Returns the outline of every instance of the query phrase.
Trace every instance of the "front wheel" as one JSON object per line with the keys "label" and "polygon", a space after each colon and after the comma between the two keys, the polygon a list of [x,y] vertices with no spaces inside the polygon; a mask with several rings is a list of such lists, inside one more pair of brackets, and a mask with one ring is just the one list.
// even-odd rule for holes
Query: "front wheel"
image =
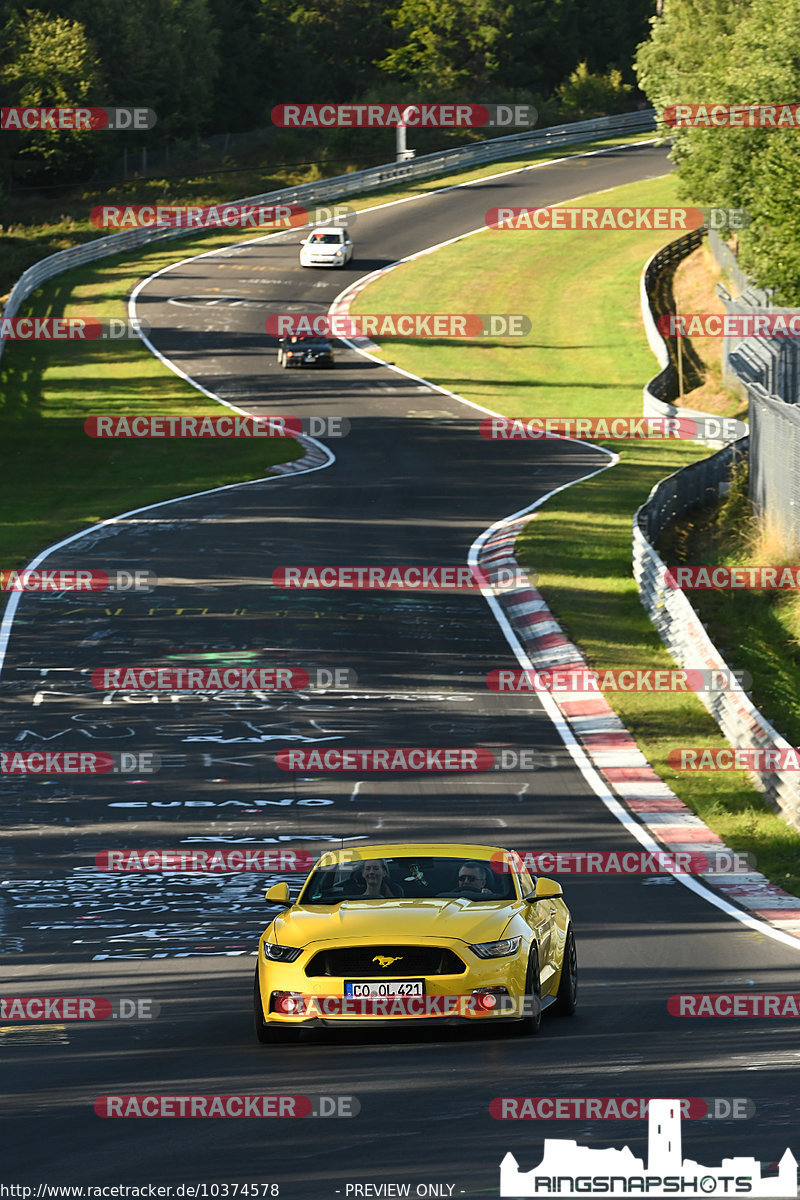
{"label": "front wheel", "polygon": [[540,1033],[542,1015],[538,953],[535,945],[531,951],[528,963],[523,1000],[526,1010],[530,1009],[516,1027],[517,1031],[522,1035],[534,1036]]}
{"label": "front wheel", "polygon": [[569,1016],[575,1013],[577,1005],[578,971],[574,933],[570,925],[567,934],[561,976],[555,1002],[551,1005],[553,1014],[559,1016]]}

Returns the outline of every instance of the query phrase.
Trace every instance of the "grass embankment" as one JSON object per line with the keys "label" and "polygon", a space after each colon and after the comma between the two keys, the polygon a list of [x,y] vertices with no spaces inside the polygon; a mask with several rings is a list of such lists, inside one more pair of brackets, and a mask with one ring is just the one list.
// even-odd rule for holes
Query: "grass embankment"
{"label": "grass embankment", "polygon": [[[658,369],[646,340],[639,310],[639,276],[646,259],[669,238],[659,232],[487,231],[396,269],[361,293],[355,308],[358,312],[522,312],[530,314],[534,326],[527,338],[498,340],[492,346],[390,341],[383,351],[393,362],[507,416],[641,416],[642,386]],[[631,518],[657,481],[708,452],[687,442],[605,443],[620,455],[620,464],[586,483],[575,485],[553,498],[529,525],[517,545],[518,557],[539,575],[539,585],[557,619],[593,667],[669,668],[675,666],[641,605],[631,569]],[[660,775],[733,849],[755,855],[759,869],[786,889],[800,894],[800,836],[775,815],[743,772],[680,773],[668,767],[667,755],[674,746],[727,746],[712,718],[694,696],[668,693],[608,693],[609,700]],[[676,204],[676,179],[670,176],[582,198],[581,204]],[[741,415],[740,401],[714,388],[714,410],[727,415]],[[711,296],[704,297],[700,311],[711,311]]]}
{"label": "grass embankment", "polygon": [[[136,507],[211,488],[269,475],[272,464],[289,461],[302,453],[294,439],[100,440],[87,437],[82,424],[87,416],[99,414],[219,414],[222,409],[168,369],[137,338],[120,340],[9,342],[0,363],[0,416],[4,453],[0,500],[0,567],[19,567],[48,545],[95,522]],[[81,316],[104,320],[127,317],[127,296],[140,277],[198,251],[229,243],[230,236],[168,242],[132,256],[116,256],[65,274],[46,283],[24,308],[38,316]]]}

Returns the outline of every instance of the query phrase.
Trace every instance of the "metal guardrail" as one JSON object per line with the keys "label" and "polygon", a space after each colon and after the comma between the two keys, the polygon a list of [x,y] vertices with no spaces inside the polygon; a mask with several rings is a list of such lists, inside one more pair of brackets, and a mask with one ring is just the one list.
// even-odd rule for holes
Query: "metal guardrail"
{"label": "metal guardrail", "polygon": [[[633,520],[633,572],[643,605],[670,654],[681,667],[722,671],[731,679],[731,669],[711,639],[684,591],[666,585],[666,565],[654,547],[667,528],[696,506],[711,503],[719,497],[738,460],[749,453],[750,443],[763,435],[751,403],[750,436],[725,446],[712,456],[681,469],[655,485],[645,503],[637,510]],[[651,259],[643,272],[641,283],[642,311],[650,344],[663,367],[661,372],[644,388],[646,415],[693,415],[690,410],[677,409],[662,397],[674,393],[676,373],[663,339],[656,329],[650,302],[650,292],[658,270],[699,246],[702,230],[670,244]],[[696,694],[734,747],[786,749],[789,745],[742,691],[731,689]],[[800,779],[797,772],[752,772],[767,799],[793,827],[800,829]],[[800,428],[800,410],[796,410],[797,423]]]}
{"label": "metal guardrail", "polygon": [[[719,495],[721,484],[729,477],[736,461],[747,453],[749,438],[743,438],[706,459],[682,469],[658,483],[645,503],[636,512],[633,522],[633,570],[643,604],[668,650],[679,665],[686,668],[718,670],[730,674],[730,668],[712,641],[686,594],[665,584],[666,566],[653,544],[672,522],[695,506]],[[787,750],[790,744],[761,713],[742,690],[727,689],[716,692],[697,692],[698,697],[734,747]],[[770,803],[795,829],[800,829],[800,777],[796,771],[761,771],[752,773]]]}
{"label": "metal guardrail", "polygon": [[[315,205],[417,179],[428,178],[450,170],[519,156],[527,152],[559,147],[604,137],[650,131],[656,129],[655,110],[647,110],[505,136],[424,156],[402,163],[381,165],[345,175],[227,202],[231,204],[252,205],[290,204]],[[15,316],[20,306],[44,281],[74,267],[166,239],[197,234],[197,228],[175,228],[166,224],[112,234],[57,253],[41,260],[23,273],[12,289],[2,316]],[[0,338],[0,357],[6,343]]]}
{"label": "metal guardrail", "polygon": [[[677,371],[665,340],[658,330],[650,301],[655,281],[664,268],[676,264],[700,245],[705,231],[703,226],[668,244],[653,255],[645,265],[640,280],[640,306],[649,344],[661,367],[660,372],[646,384],[643,390],[643,415],[650,417],[687,418],[701,422],[711,415],[705,412],[675,405],[672,401],[677,396],[679,388]],[[696,438],[695,441],[715,450],[721,448],[728,443],[722,439]]]}

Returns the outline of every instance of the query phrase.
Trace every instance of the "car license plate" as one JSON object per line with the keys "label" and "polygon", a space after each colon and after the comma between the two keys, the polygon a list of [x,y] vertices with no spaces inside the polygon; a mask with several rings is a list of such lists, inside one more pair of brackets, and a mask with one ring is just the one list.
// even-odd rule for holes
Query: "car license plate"
{"label": "car license plate", "polygon": [[388,981],[345,981],[345,997],[374,997],[421,996],[425,994],[424,987],[424,979],[416,980]]}

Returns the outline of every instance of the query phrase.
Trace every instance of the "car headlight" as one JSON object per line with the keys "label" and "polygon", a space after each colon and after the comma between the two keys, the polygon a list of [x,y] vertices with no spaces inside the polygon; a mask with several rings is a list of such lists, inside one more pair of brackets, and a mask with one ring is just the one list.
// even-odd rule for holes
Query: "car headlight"
{"label": "car headlight", "polygon": [[520,936],[503,940],[470,945],[470,949],[479,957],[485,959],[511,956],[517,952],[521,941]]}
{"label": "car headlight", "polygon": [[265,961],[294,962],[302,952],[302,948],[297,948],[282,946],[269,942],[262,942]]}

